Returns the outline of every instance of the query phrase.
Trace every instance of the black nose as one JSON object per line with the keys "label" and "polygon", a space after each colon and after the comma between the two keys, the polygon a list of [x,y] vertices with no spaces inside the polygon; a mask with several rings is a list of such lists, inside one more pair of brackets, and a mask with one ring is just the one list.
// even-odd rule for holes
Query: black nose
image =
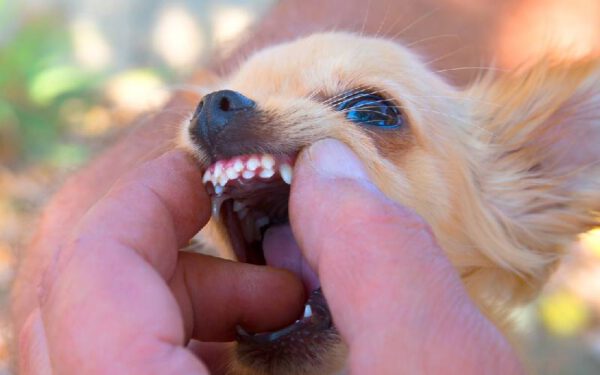
{"label": "black nose", "polygon": [[238,92],[230,90],[223,90],[211,93],[205,96],[199,104],[194,115],[190,129],[192,137],[197,141],[209,147],[221,131],[229,125],[244,119],[251,112],[255,109],[256,103]]}

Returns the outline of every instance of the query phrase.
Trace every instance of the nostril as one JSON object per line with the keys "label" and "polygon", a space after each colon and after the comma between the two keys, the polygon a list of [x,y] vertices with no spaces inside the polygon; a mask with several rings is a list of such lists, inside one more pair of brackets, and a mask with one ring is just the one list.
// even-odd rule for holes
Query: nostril
{"label": "nostril", "polygon": [[226,112],[230,110],[230,101],[227,97],[223,97],[219,102],[219,107],[222,111]]}
{"label": "nostril", "polygon": [[195,117],[199,115],[202,110],[204,106],[204,100],[201,100],[196,108],[195,112],[193,117]]}

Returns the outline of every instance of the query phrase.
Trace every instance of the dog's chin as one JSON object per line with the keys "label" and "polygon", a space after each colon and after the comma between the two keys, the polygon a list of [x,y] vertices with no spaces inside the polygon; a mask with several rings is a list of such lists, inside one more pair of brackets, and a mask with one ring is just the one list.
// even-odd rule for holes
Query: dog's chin
{"label": "dog's chin", "polygon": [[244,262],[287,269],[294,273],[303,281],[308,297],[302,316],[288,326],[273,332],[248,332],[241,326],[237,327],[237,346],[235,352],[235,373],[291,375],[310,374],[329,374],[338,370],[345,356],[345,348],[333,324],[328,306],[320,288],[319,280],[302,255],[289,225],[288,205],[295,155],[284,155],[257,154],[240,156],[218,161],[207,168],[203,180],[212,199],[212,216],[223,224],[231,246],[238,260]]}

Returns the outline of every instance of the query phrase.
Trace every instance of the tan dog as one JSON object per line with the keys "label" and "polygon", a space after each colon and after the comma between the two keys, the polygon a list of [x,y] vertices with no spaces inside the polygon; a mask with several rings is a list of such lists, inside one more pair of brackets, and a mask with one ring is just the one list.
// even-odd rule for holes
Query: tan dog
{"label": "tan dog", "polygon": [[[335,138],[347,144],[363,161],[376,185],[392,199],[415,210],[430,224],[441,247],[458,270],[469,293],[485,313],[501,325],[508,309],[535,296],[556,266],[566,246],[579,234],[600,223],[600,59],[565,64],[544,62],[526,70],[478,81],[468,90],[455,89],[426,68],[414,54],[393,42],[338,33],[316,35],[258,52],[217,87],[211,87],[182,133],[181,143],[207,167],[204,180],[213,197],[215,217],[207,241],[243,261],[280,266],[287,250],[282,250],[279,257],[261,241],[271,225],[287,223],[287,206],[294,156],[303,148],[322,138]],[[291,326],[274,333],[250,334],[241,329],[232,373],[289,375],[296,374],[329,374],[341,367],[344,351],[319,291],[312,294],[303,317]],[[310,291],[318,286],[310,276],[303,280]]]}

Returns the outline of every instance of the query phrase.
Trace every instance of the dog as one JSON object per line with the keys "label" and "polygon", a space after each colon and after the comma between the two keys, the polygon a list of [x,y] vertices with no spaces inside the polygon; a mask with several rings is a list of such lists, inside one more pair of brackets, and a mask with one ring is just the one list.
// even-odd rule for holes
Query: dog
{"label": "dog", "polygon": [[[205,170],[203,181],[213,200],[213,220],[200,235],[205,242],[225,255],[247,263],[275,265],[261,242],[269,226],[288,224],[287,207],[295,157],[300,150],[323,138],[335,138],[350,147],[362,161],[375,184],[391,199],[416,211],[430,225],[438,242],[460,275],[468,293],[486,315],[499,326],[504,326],[510,309],[534,299],[576,236],[600,224],[600,58],[591,58],[577,62],[544,61],[512,72],[486,74],[466,89],[455,88],[427,68],[414,53],[392,41],[346,33],[322,33],[258,51],[233,73],[207,89],[197,108],[182,127],[179,144],[195,156]],[[313,280],[303,280],[311,294],[302,317],[290,326],[276,332],[250,334],[240,327],[231,369],[231,374],[333,374],[342,369],[346,350],[333,325],[325,300]]]}

